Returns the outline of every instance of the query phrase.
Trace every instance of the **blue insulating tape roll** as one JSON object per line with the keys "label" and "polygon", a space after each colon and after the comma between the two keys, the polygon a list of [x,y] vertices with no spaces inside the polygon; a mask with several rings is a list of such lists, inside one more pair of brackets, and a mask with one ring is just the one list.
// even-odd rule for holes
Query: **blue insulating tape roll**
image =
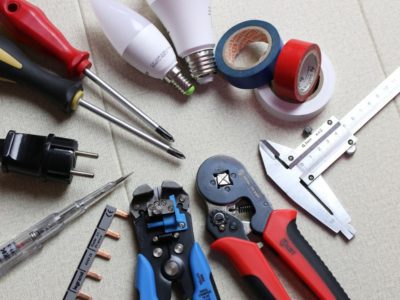
{"label": "blue insulating tape roll", "polygon": [[[216,65],[227,81],[239,88],[248,89],[252,89],[260,87],[271,82],[273,78],[275,64],[283,44],[278,32],[276,28],[271,24],[267,22],[258,20],[249,20],[238,24],[227,31],[218,42],[215,52]],[[269,44],[267,55],[263,57],[254,65],[247,68],[241,67],[235,67],[233,63],[235,58],[244,47],[253,42],[265,42]]]}

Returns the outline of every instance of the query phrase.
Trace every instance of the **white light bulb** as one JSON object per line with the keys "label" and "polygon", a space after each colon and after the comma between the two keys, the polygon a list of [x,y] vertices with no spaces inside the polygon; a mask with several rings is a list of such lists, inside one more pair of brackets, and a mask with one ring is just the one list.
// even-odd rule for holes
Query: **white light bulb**
{"label": "white light bulb", "polygon": [[213,49],[215,45],[211,19],[211,11],[210,0],[146,0],[168,31],[175,46],[178,56],[185,59],[189,66],[192,77],[196,79],[199,83],[206,83],[213,80],[213,75],[216,71],[215,61]]}
{"label": "white light bulb", "polygon": [[191,95],[194,91],[194,87],[190,81],[182,74],[180,69],[177,65],[177,59],[174,51],[171,45],[158,29],[144,17],[124,5],[112,0],[91,0],[92,6],[102,29],[109,40],[118,53],[131,65],[143,73],[155,78],[162,79],[173,85],[184,94]]}

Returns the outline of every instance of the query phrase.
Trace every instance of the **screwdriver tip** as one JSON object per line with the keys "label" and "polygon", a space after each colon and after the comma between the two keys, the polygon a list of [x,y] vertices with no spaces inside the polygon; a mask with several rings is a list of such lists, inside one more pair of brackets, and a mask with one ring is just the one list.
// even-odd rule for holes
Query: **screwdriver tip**
{"label": "screwdriver tip", "polygon": [[172,135],[163,128],[160,126],[158,127],[157,127],[155,131],[161,136],[165,139],[171,142],[174,142],[174,139]]}
{"label": "screwdriver tip", "polygon": [[172,147],[170,147],[167,151],[167,152],[175,157],[179,158],[180,159],[184,159],[186,158],[185,155],[176,149]]}

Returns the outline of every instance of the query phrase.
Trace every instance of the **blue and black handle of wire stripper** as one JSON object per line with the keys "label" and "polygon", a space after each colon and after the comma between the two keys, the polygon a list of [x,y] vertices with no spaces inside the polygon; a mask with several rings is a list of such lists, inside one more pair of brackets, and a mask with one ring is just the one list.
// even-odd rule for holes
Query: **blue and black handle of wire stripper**
{"label": "blue and black handle of wire stripper", "polygon": [[[215,300],[219,298],[212,274],[207,260],[200,247],[196,241],[193,246],[190,252],[190,268],[195,289],[192,299],[195,300]],[[155,277],[153,269],[150,263],[144,255],[140,254],[138,256],[136,272],[136,282],[135,287],[141,300],[155,300],[159,298],[157,294]]]}

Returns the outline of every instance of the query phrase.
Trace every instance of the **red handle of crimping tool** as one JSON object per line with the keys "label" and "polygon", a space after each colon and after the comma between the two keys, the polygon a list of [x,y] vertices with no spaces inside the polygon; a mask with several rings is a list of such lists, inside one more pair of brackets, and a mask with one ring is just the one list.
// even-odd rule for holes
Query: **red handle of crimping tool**
{"label": "red handle of crimping tool", "polygon": [[332,299],[349,299],[346,293],[329,270],[324,263],[298,230],[296,222],[297,211],[292,210],[274,210],[271,214],[263,234],[264,241],[270,245],[286,262],[318,297],[325,300]]}
{"label": "red handle of crimping tool", "polygon": [[41,9],[24,0],[2,0],[0,5],[1,21],[7,30],[17,39],[26,44],[38,46],[64,63],[70,76],[75,77],[82,77],[84,70],[91,67],[91,62],[88,60],[89,56],[88,52],[78,50],[71,45],[60,31],[50,21]]}
{"label": "red handle of crimping tool", "polygon": [[285,299],[290,300],[290,298],[257,245],[257,244],[250,241],[232,237],[226,237],[216,240],[211,246],[212,249],[224,253],[232,262],[242,277],[252,285],[256,290],[261,299],[266,299],[270,300],[277,299]]}

